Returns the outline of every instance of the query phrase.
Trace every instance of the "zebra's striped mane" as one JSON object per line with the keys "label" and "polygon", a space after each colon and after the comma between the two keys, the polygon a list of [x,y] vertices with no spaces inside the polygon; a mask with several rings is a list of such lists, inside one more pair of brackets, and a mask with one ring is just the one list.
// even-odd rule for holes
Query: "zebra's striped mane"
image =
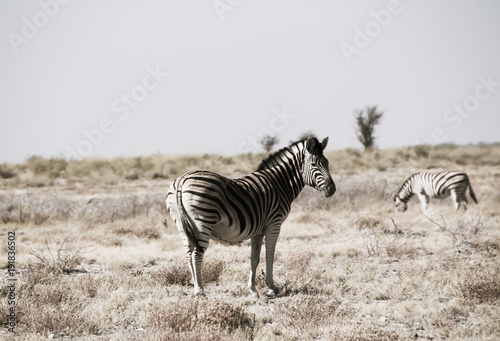
{"label": "zebra's striped mane", "polygon": [[[290,154],[296,154],[296,149],[299,149],[301,151],[305,149],[305,143],[307,139],[303,139],[293,143],[290,145],[270,154],[270,155],[261,162],[257,170],[259,171],[271,168],[290,159]],[[314,143],[314,147],[313,154],[317,155],[321,155],[323,151],[321,142],[317,138],[313,137]]]}

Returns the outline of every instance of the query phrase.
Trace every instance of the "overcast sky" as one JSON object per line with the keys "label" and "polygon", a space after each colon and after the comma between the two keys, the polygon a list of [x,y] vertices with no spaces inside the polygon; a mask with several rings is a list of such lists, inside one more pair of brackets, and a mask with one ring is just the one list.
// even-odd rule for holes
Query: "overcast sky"
{"label": "overcast sky", "polygon": [[267,133],[278,135],[280,148],[306,131],[312,131],[320,137],[330,136],[330,148],[360,147],[354,132],[353,110],[375,105],[386,114],[377,131],[379,148],[413,145],[424,142],[461,144],[500,141],[500,0],[399,1],[320,1],[292,0],[270,1],[207,0],[195,1],[144,0],[140,1],[110,0],[1,0],[0,8],[0,162],[20,162],[33,155],[74,158],[148,155],[159,152],[168,154],[213,153],[228,155],[255,150],[255,141]]}

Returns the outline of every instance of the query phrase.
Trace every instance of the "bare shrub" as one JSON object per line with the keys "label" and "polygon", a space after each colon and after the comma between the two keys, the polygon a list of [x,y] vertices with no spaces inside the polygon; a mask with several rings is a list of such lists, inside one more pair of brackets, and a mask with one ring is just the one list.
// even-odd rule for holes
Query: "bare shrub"
{"label": "bare shrub", "polygon": [[368,216],[364,216],[355,220],[354,223],[355,227],[360,231],[366,250],[369,256],[379,256],[381,249],[381,230],[384,230],[383,223],[379,220]]}
{"label": "bare shrub", "polygon": [[413,232],[407,228],[401,227],[397,225],[393,218],[391,218],[392,223],[395,229],[391,230],[385,230],[384,233],[389,236],[385,239],[385,243],[384,247],[388,256],[390,257],[401,258],[407,256],[414,257],[422,253],[423,248],[422,245],[417,245],[415,238],[417,236],[424,236],[426,233],[417,233]]}
{"label": "bare shrub", "polygon": [[457,219],[457,228],[460,234],[464,240],[468,241],[472,238],[483,235],[487,235],[490,230],[489,226],[485,222],[481,216],[482,215],[474,216],[469,213],[469,220]]}
{"label": "bare shrub", "polygon": [[67,237],[57,243],[55,250],[52,250],[47,240],[44,242],[45,250],[30,250],[30,254],[34,256],[40,264],[50,272],[51,271],[68,274],[74,271],[75,267],[81,264],[82,256],[82,251],[87,247],[78,247]]}
{"label": "bare shrub", "polygon": [[450,236],[454,244],[459,244],[464,242],[471,243],[478,237],[483,235],[487,235],[489,228],[480,215],[475,217],[469,214],[469,220],[464,220],[460,218],[452,219],[447,219],[441,214],[437,214],[433,217],[421,211],[422,215],[439,228],[444,233]]}

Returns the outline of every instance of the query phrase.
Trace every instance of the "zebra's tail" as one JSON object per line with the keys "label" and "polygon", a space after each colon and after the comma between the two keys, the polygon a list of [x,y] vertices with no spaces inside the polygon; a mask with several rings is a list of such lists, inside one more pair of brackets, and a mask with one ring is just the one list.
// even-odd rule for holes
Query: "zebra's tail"
{"label": "zebra's tail", "polygon": [[204,250],[200,246],[198,241],[196,228],[194,223],[184,207],[182,200],[182,192],[180,183],[176,193],[177,205],[180,220],[185,234],[191,243],[199,251]]}
{"label": "zebra's tail", "polygon": [[468,181],[469,193],[471,197],[474,201],[477,205],[478,204],[478,200],[477,199],[470,183],[469,179],[467,179]]}

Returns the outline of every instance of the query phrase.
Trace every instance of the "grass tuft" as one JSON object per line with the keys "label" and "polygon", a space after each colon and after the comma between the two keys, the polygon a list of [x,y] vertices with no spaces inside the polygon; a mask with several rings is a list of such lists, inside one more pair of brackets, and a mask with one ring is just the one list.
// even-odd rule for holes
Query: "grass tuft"
{"label": "grass tuft", "polygon": [[467,274],[464,278],[463,281],[459,286],[460,291],[465,302],[472,304],[497,304],[500,300],[500,275],[497,273],[493,274],[487,273],[475,273],[471,274]]}

